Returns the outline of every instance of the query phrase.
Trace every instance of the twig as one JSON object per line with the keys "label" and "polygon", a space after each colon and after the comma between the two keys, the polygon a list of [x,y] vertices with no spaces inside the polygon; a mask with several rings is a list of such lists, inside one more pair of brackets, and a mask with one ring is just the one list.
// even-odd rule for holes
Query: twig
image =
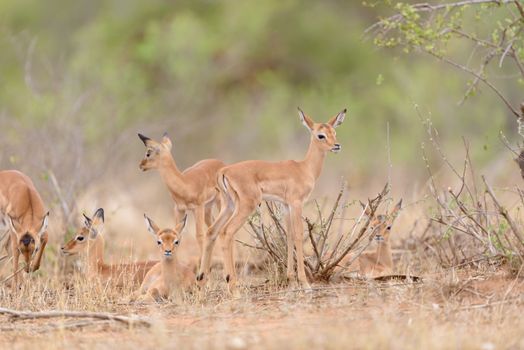
{"label": "twig", "polygon": [[0,284],[3,284],[8,281],[20,272],[25,268],[25,263],[24,266],[21,267],[16,271],[10,275],[0,282]]}
{"label": "twig", "polygon": [[14,331],[19,332],[23,330],[25,331],[29,331],[33,333],[45,333],[56,330],[77,329],[92,326],[97,326],[109,324],[113,321],[107,320],[89,320],[85,321],[72,322],[65,324],[57,323],[49,325],[44,327],[36,328],[32,325],[26,329],[21,329],[20,327],[14,326],[8,327],[4,327],[0,328],[0,332],[5,332]]}
{"label": "twig", "polygon": [[308,232],[311,243],[313,247],[313,249],[317,259],[317,265],[314,272],[318,272],[319,267],[324,268],[320,253],[319,252],[317,245],[313,237],[313,231],[314,225],[310,222],[308,218],[305,218],[308,228]]}
{"label": "twig", "polygon": [[90,318],[104,320],[117,321],[129,325],[140,325],[148,327],[153,326],[150,321],[135,315],[129,317],[107,313],[106,313],[71,311],[49,311],[37,312],[21,311],[5,308],[0,308],[0,314],[8,315],[11,319],[16,320],[41,319],[44,318]]}
{"label": "twig", "polygon": [[492,199],[499,212],[505,219],[508,223],[513,233],[522,247],[524,248],[524,240],[522,234],[513,220],[506,209],[501,205],[497,199],[492,189],[487,182],[484,176],[481,177],[486,187],[488,193]]}

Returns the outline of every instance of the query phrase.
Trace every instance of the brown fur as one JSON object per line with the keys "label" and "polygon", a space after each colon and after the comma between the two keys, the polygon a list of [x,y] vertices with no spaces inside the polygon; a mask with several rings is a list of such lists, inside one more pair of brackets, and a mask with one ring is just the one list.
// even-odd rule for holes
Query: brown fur
{"label": "brown fur", "polygon": [[105,239],[102,233],[103,227],[103,211],[101,216],[94,215],[92,219],[87,217],[84,226],[77,231],[74,237],[65,244],[61,249],[64,255],[86,254],[87,264],[85,271],[86,279],[99,278],[103,281],[110,281],[118,286],[123,286],[130,277],[132,282],[140,285],[147,273],[159,261],[150,261],[116,264],[106,264],[104,261]]}
{"label": "brown fur", "polygon": [[176,224],[183,218],[187,211],[191,211],[195,219],[195,224],[196,236],[199,246],[200,251],[202,250],[204,233],[206,226],[210,226],[212,222],[212,210],[214,203],[220,208],[220,199],[216,187],[216,177],[217,171],[225,165],[222,161],[214,159],[208,159],[200,161],[182,172],[178,168],[174,159],[171,154],[172,144],[170,139],[165,134],[161,142],[158,142],[139,134],[140,139],[143,141],[146,147],[146,154],[140,165],[140,169],[144,171],[157,168],[163,181],[166,185],[175,203],[174,213]]}
{"label": "brown fur", "polygon": [[[0,171],[0,219],[4,232],[9,232],[9,237],[4,247],[7,251],[9,255],[13,256],[13,272],[18,271],[19,257],[21,253],[26,264],[25,272],[33,272],[39,269],[43,253],[48,241],[48,234],[46,229],[47,223],[47,216],[43,201],[30,178],[19,171],[11,170]],[[13,281],[13,288],[18,287],[19,274],[15,274]]]}
{"label": "brown fur", "polygon": [[177,300],[180,300],[184,292],[190,288],[194,283],[195,279],[195,266],[189,266],[179,263],[177,256],[177,250],[181,241],[181,235],[186,223],[186,217],[179,223],[175,229],[165,229],[161,230],[153,221],[145,216],[148,229],[155,237],[158,242],[159,250],[161,254],[161,261],[156,264],[147,274],[138,291],[134,293],[131,299],[134,300],[138,299],[141,301],[158,301],[164,299],[168,299],[173,293]]}
{"label": "brown fur", "polygon": [[[311,133],[309,148],[304,160],[300,161],[289,160],[278,162],[270,162],[254,160],[245,161],[225,167],[218,171],[217,183],[225,203],[216,221],[209,229],[198,278],[201,282],[208,275],[211,255],[216,238],[220,236],[223,240],[225,277],[231,291],[235,291],[236,279],[236,274],[234,266],[233,249],[234,236],[263,199],[281,201],[287,210],[288,238],[287,242],[288,252],[292,252],[296,248],[298,281],[305,287],[309,286],[304,269],[302,237],[303,230],[302,215],[303,204],[309,197],[322,170],[324,158],[329,151],[339,152],[341,146],[336,143],[336,133],[334,128],[341,124],[345,115],[345,110],[334,117],[326,124],[317,124],[299,109],[299,115],[303,123]],[[287,275],[290,282],[294,277],[294,261],[293,254],[288,254]]]}
{"label": "brown fur", "polygon": [[[357,271],[363,277],[372,278],[392,274],[394,266],[391,252],[390,235],[392,226],[401,208],[402,199],[397,204],[389,215],[375,215],[372,219],[370,226],[376,233],[376,237],[382,237],[382,240],[376,242],[377,247],[375,251],[370,251],[362,253],[355,262],[350,265],[346,266],[345,270],[349,272]],[[345,266],[353,259],[349,254],[339,265]],[[365,214],[370,215],[368,206]]]}

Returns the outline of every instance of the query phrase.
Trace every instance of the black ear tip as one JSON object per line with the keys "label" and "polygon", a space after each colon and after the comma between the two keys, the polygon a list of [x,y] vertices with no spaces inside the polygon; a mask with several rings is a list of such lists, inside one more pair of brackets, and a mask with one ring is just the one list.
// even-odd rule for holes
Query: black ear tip
{"label": "black ear tip", "polygon": [[346,113],[347,112],[347,108],[344,108],[343,111],[343,113]]}
{"label": "black ear tip", "polygon": [[169,137],[169,136],[167,131],[163,133],[163,137]]}
{"label": "black ear tip", "polygon": [[149,139],[150,141],[150,138],[140,133],[138,133],[138,137],[144,142],[148,141]]}
{"label": "black ear tip", "polygon": [[100,208],[96,210],[95,215],[96,216],[100,217],[103,221],[104,219],[104,209],[102,208]]}

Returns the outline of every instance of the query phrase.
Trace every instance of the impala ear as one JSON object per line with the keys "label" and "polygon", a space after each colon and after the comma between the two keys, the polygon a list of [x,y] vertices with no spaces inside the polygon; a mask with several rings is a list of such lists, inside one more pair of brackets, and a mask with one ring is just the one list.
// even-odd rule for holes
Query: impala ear
{"label": "impala ear", "polygon": [[104,217],[104,211],[102,208],[98,208],[100,209],[97,209],[93,216],[93,219],[91,220],[91,224],[89,228],[90,233],[90,237],[91,239],[95,239],[97,235],[101,233],[103,229],[104,225],[105,218]]}
{"label": "impala ear", "polygon": [[159,228],[154,222],[154,221],[149,218],[145,213],[144,215],[147,229],[156,239],[158,233],[160,229]]}
{"label": "impala ear", "polygon": [[141,139],[145,146],[148,146],[151,140],[150,138],[139,133],[138,132],[138,137]]}
{"label": "impala ear", "polygon": [[162,145],[165,147],[169,150],[173,149],[172,148],[172,142],[167,133],[166,131],[163,135],[162,140]]}
{"label": "impala ear", "polygon": [[176,226],[175,231],[179,234],[181,234],[185,228],[187,223],[187,214],[186,214],[180,223]]}
{"label": "impala ear", "polygon": [[364,211],[364,214],[367,216],[371,216],[372,213],[371,210],[370,206],[365,204],[361,201],[359,201],[361,206]]}
{"label": "impala ear", "polygon": [[40,237],[47,231],[49,218],[49,212],[47,212],[42,221],[42,222],[41,226],[37,235]]}
{"label": "impala ear", "polygon": [[92,223],[91,217],[90,219],[85,213],[82,214],[84,218],[84,224],[86,228],[90,228]]}
{"label": "impala ear", "polygon": [[390,215],[394,218],[396,218],[397,217],[400,210],[402,206],[402,199],[400,199],[400,200],[395,206],[392,211]]}
{"label": "impala ear", "polygon": [[341,125],[345,118],[345,117],[347,110],[348,109],[345,109],[339,113],[335,116],[331,118],[328,122],[333,128],[337,128],[340,124]]}
{"label": "impala ear", "polygon": [[297,106],[300,119],[303,125],[311,132],[314,124],[314,121],[301,110],[299,106],[298,108]]}
{"label": "impala ear", "polygon": [[8,227],[10,231],[16,234],[17,234],[17,232],[14,226],[14,224],[12,218],[8,215],[6,215],[5,219]]}

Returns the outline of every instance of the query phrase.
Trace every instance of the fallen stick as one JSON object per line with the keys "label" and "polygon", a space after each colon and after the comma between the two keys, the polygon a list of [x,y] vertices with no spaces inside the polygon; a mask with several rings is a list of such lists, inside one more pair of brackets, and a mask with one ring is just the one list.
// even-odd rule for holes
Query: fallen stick
{"label": "fallen stick", "polygon": [[422,278],[418,276],[408,275],[398,274],[396,275],[389,275],[374,277],[373,280],[383,282],[383,281],[398,280],[411,280],[414,282],[422,282]]}
{"label": "fallen stick", "polygon": [[21,311],[4,308],[0,308],[0,314],[9,315],[11,319],[20,320],[50,318],[91,318],[105,320],[117,321],[129,325],[142,325],[147,327],[151,327],[152,323],[145,319],[135,315],[130,317],[117,315],[108,313],[84,312],[74,311],[49,311],[37,312]]}
{"label": "fallen stick", "polygon": [[49,325],[44,327],[34,328],[34,325],[31,325],[30,328],[22,328],[15,326],[8,327],[4,327],[0,328],[0,332],[5,332],[14,331],[18,332],[25,331],[29,331],[33,333],[46,333],[52,331],[71,329],[77,329],[92,326],[98,326],[111,324],[111,320],[89,320],[87,321],[80,321],[67,323],[63,324],[57,323]]}

